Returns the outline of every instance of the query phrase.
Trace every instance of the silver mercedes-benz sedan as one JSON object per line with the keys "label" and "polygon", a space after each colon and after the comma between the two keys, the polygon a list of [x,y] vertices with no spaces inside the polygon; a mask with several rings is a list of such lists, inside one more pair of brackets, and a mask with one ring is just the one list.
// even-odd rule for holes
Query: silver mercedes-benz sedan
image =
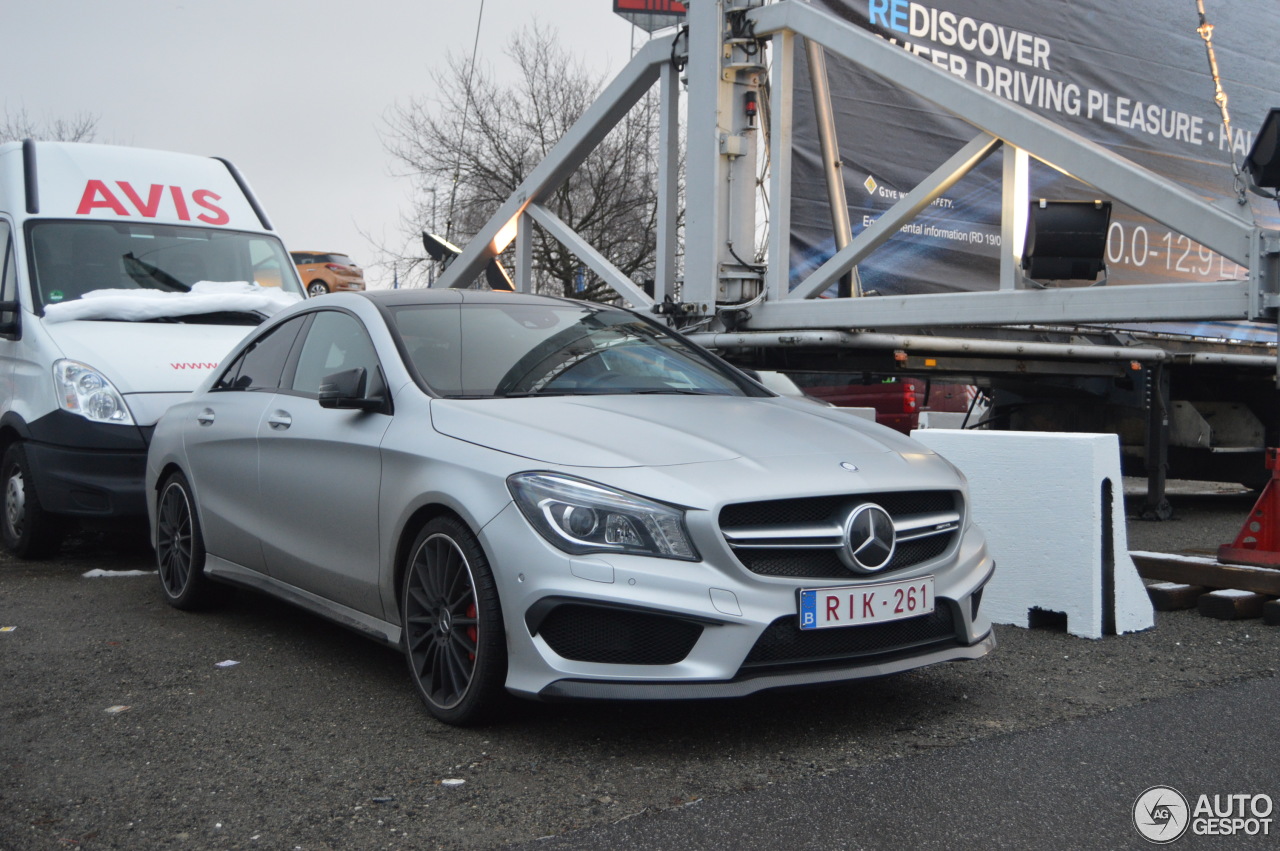
{"label": "silver mercedes-benz sedan", "polygon": [[165,414],[151,440],[146,481],[161,585],[168,603],[184,609],[207,605],[222,581],[262,590],[404,650],[414,685],[433,716],[466,725],[493,716],[508,694],[541,698],[676,699],[745,695],[763,689],[839,682],[985,655],[996,643],[978,600],[994,568],[981,531],[970,522],[965,480],[944,458],[895,432],[805,399],[777,396],[745,374],[642,315],[598,304],[505,293],[451,289],[334,294],[280,312],[248,337],[194,395]]}

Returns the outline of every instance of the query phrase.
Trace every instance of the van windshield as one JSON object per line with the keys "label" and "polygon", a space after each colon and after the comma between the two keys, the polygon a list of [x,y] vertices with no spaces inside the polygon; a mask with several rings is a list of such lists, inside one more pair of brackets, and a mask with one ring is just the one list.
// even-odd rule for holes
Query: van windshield
{"label": "van windshield", "polygon": [[186,294],[200,282],[244,282],[303,296],[294,266],[280,241],[274,236],[217,229],[138,223],[45,220],[32,222],[27,225],[28,251],[32,259],[34,301],[38,312],[51,305],[81,299],[86,293],[101,290],[147,290]]}

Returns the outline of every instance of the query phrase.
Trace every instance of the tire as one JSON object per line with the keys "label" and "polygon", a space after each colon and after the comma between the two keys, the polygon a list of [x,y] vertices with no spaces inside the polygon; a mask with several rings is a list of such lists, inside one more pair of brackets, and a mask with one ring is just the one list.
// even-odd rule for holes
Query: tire
{"label": "tire", "polygon": [[330,292],[329,288],[323,281],[317,280],[310,283],[307,288],[308,297],[317,297],[326,294]]}
{"label": "tire", "polygon": [[155,552],[161,588],[167,603],[181,610],[199,610],[217,601],[218,590],[204,572],[206,553],[193,498],[186,478],[180,473],[173,473],[164,482],[157,495],[156,534]]}
{"label": "tire", "polygon": [[18,558],[33,560],[47,558],[56,552],[63,538],[64,524],[62,519],[45,511],[40,503],[22,442],[15,442],[7,448],[0,463],[0,474],[3,484],[3,512],[0,516],[0,535],[6,548]]}
{"label": "tire", "polygon": [[430,520],[416,537],[404,566],[401,602],[404,652],[415,688],[431,714],[444,723],[467,727],[494,719],[506,701],[505,683],[507,667],[506,636],[496,587],[488,561],[473,534],[455,517],[441,517]]}

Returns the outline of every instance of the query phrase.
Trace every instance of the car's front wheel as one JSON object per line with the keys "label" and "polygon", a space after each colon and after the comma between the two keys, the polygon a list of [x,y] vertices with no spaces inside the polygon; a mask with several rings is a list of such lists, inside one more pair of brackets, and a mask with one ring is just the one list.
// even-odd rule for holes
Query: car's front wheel
{"label": "car's front wheel", "polygon": [[215,601],[217,594],[212,582],[204,573],[206,551],[189,484],[181,473],[175,472],[166,479],[160,489],[157,497],[156,556],[159,578],[166,602],[178,609],[191,610],[202,608]]}
{"label": "car's front wheel", "polygon": [[37,495],[24,447],[20,442],[14,442],[6,450],[0,463],[0,476],[3,482],[3,515],[0,519],[0,534],[6,548],[16,556],[23,559],[42,559],[54,554],[61,542],[63,527],[60,519],[44,510]]}
{"label": "car's front wheel", "polygon": [[416,537],[405,563],[401,599],[404,651],[415,687],[430,712],[439,720],[453,725],[470,725],[492,719],[504,701],[507,660],[504,626],[496,586],[486,557],[474,536],[460,520],[448,516],[431,519]]}
{"label": "car's front wheel", "polygon": [[307,290],[309,297],[316,297],[326,294],[330,291],[327,285],[322,281],[317,280],[308,285]]}

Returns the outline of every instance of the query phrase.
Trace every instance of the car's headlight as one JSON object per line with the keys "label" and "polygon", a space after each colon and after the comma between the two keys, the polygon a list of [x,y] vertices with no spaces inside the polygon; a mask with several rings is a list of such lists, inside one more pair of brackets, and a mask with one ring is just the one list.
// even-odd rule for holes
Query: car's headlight
{"label": "car's headlight", "polygon": [[60,359],[53,364],[55,386],[62,409],[82,416],[94,422],[128,425],[133,425],[134,421],[122,396],[105,376],[88,365],[68,359]]}
{"label": "car's headlight", "polygon": [[615,552],[688,560],[700,559],[686,531],[683,510],[587,481],[551,473],[521,473],[508,477],[508,484],[517,505],[534,528],[553,545],[572,554]]}

